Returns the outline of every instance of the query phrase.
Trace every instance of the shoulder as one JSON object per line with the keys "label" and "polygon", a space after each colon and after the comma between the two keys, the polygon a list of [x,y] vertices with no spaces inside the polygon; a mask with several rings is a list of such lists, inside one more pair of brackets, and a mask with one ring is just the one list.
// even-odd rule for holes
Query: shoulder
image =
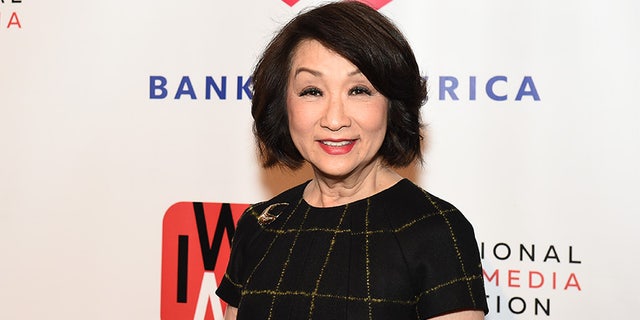
{"label": "shoulder", "polygon": [[448,202],[428,192],[424,189],[406,178],[401,180],[395,185],[390,188],[387,193],[384,194],[385,201],[389,201],[395,203],[401,202],[403,206],[409,204],[409,205],[437,210],[447,210],[452,209],[455,207]]}
{"label": "shoulder", "polygon": [[[452,265],[457,263],[459,257],[464,256],[474,260],[473,264],[476,265],[477,255],[477,246],[473,226],[461,212],[452,204],[435,196],[418,186],[407,180],[403,181],[394,191],[393,201],[384,202],[384,213],[388,218],[392,232],[410,261],[420,261],[426,264],[441,263],[446,264],[443,260],[448,260]],[[440,268],[434,264],[432,268]]]}
{"label": "shoulder", "polygon": [[258,233],[264,226],[268,224],[276,217],[291,210],[286,210],[286,209],[299,202],[302,197],[303,190],[308,182],[295,186],[285,191],[266,201],[256,203],[249,206],[242,215],[239,220],[237,226],[236,233],[240,233],[241,235]]}
{"label": "shoulder", "polygon": [[430,193],[409,181],[403,180],[401,185],[397,187],[385,205],[385,213],[392,222],[393,232],[404,257],[417,292],[418,311],[422,318],[427,318],[457,310],[487,310],[479,252],[472,225],[454,205]]}
{"label": "shoulder", "polygon": [[461,212],[452,204],[428,192],[424,189],[407,179],[403,179],[396,185],[381,199],[381,203],[390,219],[393,226],[397,228],[407,225],[415,225],[421,228],[426,228],[445,231],[449,229],[449,224],[459,225],[464,228],[471,228],[471,225]]}
{"label": "shoulder", "polygon": [[241,219],[258,219],[266,210],[272,214],[276,214],[282,211],[286,207],[299,202],[302,197],[304,189],[308,183],[308,180],[307,182],[300,184],[284,191],[272,198],[266,201],[256,203],[247,208]]}
{"label": "shoulder", "polygon": [[270,199],[256,204],[252,206],[257,211],[263,210],[268,207],[274,204],[284,203],[288,204],[298,202],[302,197],[305,188],[309,182],[309,181],[303,183],[296,186],[290,188],[284,191]]}

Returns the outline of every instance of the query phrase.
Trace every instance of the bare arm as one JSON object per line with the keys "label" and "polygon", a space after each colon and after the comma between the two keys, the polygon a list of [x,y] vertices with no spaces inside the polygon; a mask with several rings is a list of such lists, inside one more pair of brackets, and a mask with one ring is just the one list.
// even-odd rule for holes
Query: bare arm
{"label": "bare arm", "polygon": [[483,320],[484,318],[484,313],[481,311],[473,311],[469,310],[471,311],[464,311],[456,312],[439,316],[432,318],[428,319],[431,320]]}
{"label": "bare arm", "polygon": [[224,316],[224,320],[235,320],[237,316],[237,308],[229,305],[227,305]]}

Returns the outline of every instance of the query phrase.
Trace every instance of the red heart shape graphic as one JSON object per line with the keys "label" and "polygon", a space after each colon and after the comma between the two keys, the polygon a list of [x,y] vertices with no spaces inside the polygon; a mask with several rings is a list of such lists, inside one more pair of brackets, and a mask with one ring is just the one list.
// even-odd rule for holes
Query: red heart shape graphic
{"label": "red heart shape graphic", "polygon": [[359,1],[368,5],[377,10],[378,10],[384,6],[385,5],[392,1],[393,0],[359,0]]}

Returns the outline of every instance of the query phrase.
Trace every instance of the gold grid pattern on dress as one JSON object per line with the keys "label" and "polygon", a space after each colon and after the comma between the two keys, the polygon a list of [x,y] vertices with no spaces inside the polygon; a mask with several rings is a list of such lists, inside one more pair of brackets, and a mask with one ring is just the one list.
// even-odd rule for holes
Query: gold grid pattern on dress
{"label": "gold grid pattern on dress", "polygon": [[[278,239],[279,235],[276,235],[270,243],[267,249],[259,261],[256,265],[256,266],[249,275],[244,283],[248,283],[250,281],[258,267],[263,262],[270,251],[273,245]],[[256,212],[252,209],[256,208],[253,206],[248,209],[257,220],[257,217]],[[302,199],[300,199],[296,205],[294,212],[295,212],[302,201]],[[285,225],[293,215],[294,214],[291,214],[287,216],[285,223]],[[245,295],[243,294],[242,293],[238,307],[239,309],[242,302],[242,297]],[[225,272],[225,277],[229,278],[227,275]],[[239,287],[242,288],[242,285]]]}
{"label": "gold grid pattern on dress", "polygon": [[[318,294],[318,290],[320,285],[320,282],[324,274],[327,265],[332,254],[335,243],[336,237],[338,233],[334,232],[331,239],[329,248],[317,279],[316,279],[314,291],[311,295],[311,304],[308,318],[311,319],[312,317],[315,305],[315,300]],[[337,229],[339,230],[341,226],[348,211],[349,205],[345,205],[345,207],[338,223]]]}
{"label": "gold grid pattern on dress", "polygon": [[[399,227],[392,229],[369,230],[369,214],[370,200],[367,199],[365,230],[360,232],[353,232],[348,228],[341,228],[349,207],[346,205],[336,228],[315,228],[301,229],[310,208],[307,209],[299,227],[283,229],[270,228],[269,225],[260,226],[263,232],[269,232],[275,235],[269,246],[244,283],[248,283],[264,260],[279,237],[290,232],[295,234],[294,240],[283,266],[276,288],[272,290],[249,290],[243,289],[243,285],[233,281],[226,273],[225,276],[232,284],[242,290],[241,296],[250,295],[268,295],[273,297],[268,319],[272,319],[272,313],[276,297],[281,296],[301,296],[311,298],[311,305],[309,311],[309,319],[311,319],[314,310],[316,298],[330,298],[336,300],[362,302],[367,303],[369,320],[373,318],[372,308],[374,303],[379,304],[385,304],[416,305],[421,298],[444,288],[461,282],[465,282],[473,304],[477,305],[471,289],[471,282],[482,279],[482,275],[469,275],[465,266],[457,243],[458,241],[447,215],[458,210],[454,208],[448,209],[441,209],[433,198],[423,189],[426,199],[433,205],[437,212],[424,214],[417,218],[409,221]],[[463,276],[455,279],[449,280],[425,290],[410,300],[400,300],[372,297],[370,284],[369,235],[384,233],[399,233],[422,221],[440,215],[445,221],[460,264]],[[337,234],[348,233],[365,236],[365,251],[366,283],[367,297],[362,297],[319,293],[318,288],[331,255]],[[329,248],[323,265],[316,281],[315,289],[311,292],[301,291],[280,290],[280,286],[293,251],[298,235],[302,232],[324,232],[332,234]],[[298,209],[302,201],[302,198],[281,225],[286,226],[288,221]],[[255,211],[255,205],[248,209],[252,215],[257,218],[261,213]]]}
{"label": "gold grid pattern on dress", "polygon": [[[282,267],[279,279],[275,290],[276,292],[280,291],[280,286],[284,278],[285,272],[289,264],[294,248],[296,245],[299,236],[302,231],[302,227],[307,219],[310,208],[307,208],[304,214],[304,216],[298,227],[298,231],[295,235],[292,245],[289,249],[287,257]],[[271,320],[273,316],[273,310],[277,296],[272,294],[272,299],[268,319]]]}
{"label": "gold grid pattern on dress", "polygon": [[[470,278],[468,274],[458,245],[458,241],[454,231],[450,222],[447,216],[443,212],[438,205],[430,195],[430,194],[423,190],[423,192],[430,203],[436,208],[438,212],[442,217],[446,223],[449,229],[450,237],[453,243],[456,253],[463,275],[463,277],[452,281],[466,281],[466,285],[468,290],[469,295],[474,306],[477,305],[472,291],[471,284],[471,280],[464,280]],[[448,284],[444,283],[443,286]]]}

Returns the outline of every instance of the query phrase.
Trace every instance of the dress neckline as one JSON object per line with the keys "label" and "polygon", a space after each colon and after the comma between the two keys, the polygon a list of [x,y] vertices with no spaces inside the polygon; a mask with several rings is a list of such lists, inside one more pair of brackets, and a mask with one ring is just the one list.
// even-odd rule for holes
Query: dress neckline
{"label": "dress neckline", "polygon": [[305,200],[303,196],[306,187],[312,180],[307,181],[301,185],[299,190],[300,194],[299,194],[302,203],[311,209],[315,211],[333,211],[337,209],[343,209],[347,206],[351,206],[359,204],[367,201],[373,199],[378,199],[386,196],[392,193],[403,185],[407,183],[411,183],[407,178],[403,178],[398,181],[385,189],[364,198],[353,201],[345,204],[327,207],[320,207],[312,205]]}

